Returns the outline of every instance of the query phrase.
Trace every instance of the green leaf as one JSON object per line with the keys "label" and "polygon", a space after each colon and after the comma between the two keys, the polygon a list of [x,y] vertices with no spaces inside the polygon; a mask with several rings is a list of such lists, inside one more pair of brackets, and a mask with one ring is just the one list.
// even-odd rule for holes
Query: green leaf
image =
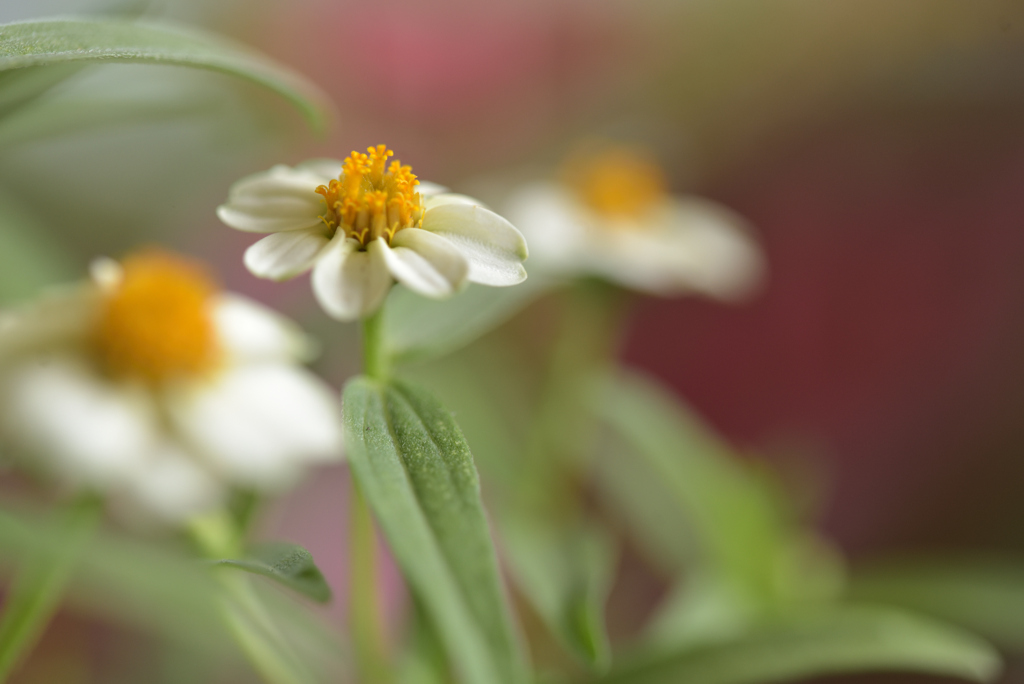
{"label": "green leaf", "polygon": [[551,284],[539,277],[531,276],[527,281],[514,287],[497,288],[471,284],[465,290],[454,297],[442,301],[426,299],[403,287],[394,287],[384,309],[384,341],[386,352],[396,363],[410,363],[451,353],[500,325],[520,311],[549,288]]}
{"label": "green leaf", "polygon": [[67,512],[66,520],[49,532],[61,549],[59,554],[39,553],[29,554],[23,561],[14,582],[8,591],[0,624],[0,681],[5,681],[22,656],[32,649],[61,602],[68,582],[79,560],[82,551],[96,527],[101,509],[96,501],[88,501],[75,506]]}
{"label": "green leaf", "polygon": [[[822,544],[800,529],[781,504],[780,497],[674,397],[645,378],[624,373],[611,381],[595,406],[601,417],[626,441],[634,453],[615,450],[605,456],[628,461],[599,467],[604,487],[620,491],[619,503],[638,509],[633,517],[661,527],[655,536],[648,532],[639,537],[670,543],[674,535],[677,545],[694,544],[686,553],[727,577],[753,598],[769,602],[796,597],[817,597],[834,593],[840,581],[836,564],[820,563]],[[630,468],[641,472],[618,479]],[[645,487],[633,486],[639,480]]]}
{"label": "green leaf", "polygon": [[410,614],[405,627],[405,645],[397,668],[398,674],[395,680],[403,684],[446,684],[452,681],[451,667],[443,645],[439,640],[436,632],[426,615],[421,603],[414,597],[409,610]]}
{"label": "green leaf", "polygon": [[83,68],[82,64],[69,63],[51,66],[41,66],[0,72],[0,119],[33,102],[56,86],[77,73]]}
{"label": "green leaf", "polygon": [[1024,651],[1024,562],[1009,559],[987,558],[921,558],[914,560],[892,561],[859,570],[850,579],[849,593],[854,599],[886,603],[910,609],[945,620],[976,632],[1015,652]]}
{"label": "green leaf", "polygon": [[[128,625],[180,646],[192,654],[215,658],[223,665],[225,656],[238,665],[241,654],[234,648],[222,621],[225,604],[222,583],[231,580],[249,580],[248,574],[226,571],[221,578],[214,578],[208,567],[196,561],[191,549],[117,537],[99,530],[90,538],[81,555],[66,592],[66,606],[73,611]],[[262,593],[254,585],[253,590],[273,617],[274,628],[286,637],[307,666],[323,674],[315,681],[338,681],[344,664],[338,657],[343,651],[339,635],[311,613],[310,608],[275,590]],[[4,570],[30,556],[58,558],[67,552],[61,537],[53,534],[49,515],[29,512],[2,510],[0,514],[0,570]],[[238,613],[237,618],[249,622],[249,615]]]}
{"label": "green leaf", "polygon": [[597,671],[605,671],[610,663],[611,653],[604,617],[604,608],[611,585],[616,557],[611,541],[597,526],[561,525],[553,520],[530,519],[523,515],[508,515],[503,521],[501,527],[506,554],[515,582],[552,631],[571,652]]}
{"label": "green leaf", "polygon": [[525,682],[525,668],[508,606],[503,593],[495,555],[479,491],[479,480],[468,446],[450,414],[432,396],[404,384],[383,384],[360,376],[347,384],[343,395],[347,453],[352,472],[372,510],[409,585],[437,629],[454,666],[464,681],[474,684],[503,684]]}
{"label": "green leaf", "polygon": [[0,147],[9,149],[16,146],[58,136],[72,136],[107,128],[123,128],[139,124],[165,124],[204,116],[214,108],[210,99],[185,99],[171,95],[164,101],[153,101],[124,98],[113,99],[99,95],[88,97],[65,96],[49,98],[30,107],[25,107],[0,121]]}
{"label": "green leaf", "polygon": [[[76,573],[68,590],[69,601],[89,612],[188,638],[196,634],[198,644],[210,637],[210,631],[196,629],[201,625],[208,626],[217,620],[212,608],[213,584],[206,572],[192,561],[153,545],[122,541],[98,531],[83,550]],[[0,562],[7,566],[33,554],[56,559],[66,552],[60,538],[52,533],[53,525],[48,516],[22,512],[0,511]]]}
{"label": "green leaf", "polygon": [[280,542],[260,544],[254,548],[246,559],[222,559],[211,561],[215,564],[233,567],[269,578],[315,601],[322,603],[329,602],[332,596],[331,590],[309,551],[298,545]]}
{"label": "green leaf", "polygon": [[190,28],[164,23],[107,18],[103,19],[58,19],[22,22],[0,25],[0,72],[31,67],[72,63],[107,62],[127,62],[178,65],[218,71],[248,80],[278,93],[298,109],[316,132],[324,129],[329,107],[322,92],[301,75],[240,44]]}
{"label": "green leaf", "polygon": [[15,304],[33,297],[44,287],[72,280],[76,277],[76,271],[67,255],[57,242],[48,238],[48,232],[40,220],[7,193],[0,191],[0,306]]}
{"label": "green leaf", "polygon": [[764,684],[797,680],[818,676],[869,671],[910,671],[957,677],[978,682],[991,681],[1000,671],[1000,658],[993,648],[973,635],[935,621],[890,609],[867,607],[845,607],[830,610],[792,614],[763,625],[735,639],[684,651],[631,666],[601,680],[599,684],[676,684],[683,681],[704,684]]}

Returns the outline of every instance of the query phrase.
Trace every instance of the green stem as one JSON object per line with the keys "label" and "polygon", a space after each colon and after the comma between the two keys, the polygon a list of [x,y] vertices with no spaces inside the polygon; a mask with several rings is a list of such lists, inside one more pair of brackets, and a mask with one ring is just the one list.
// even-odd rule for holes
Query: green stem
{"label": "green stem", "polygon": [[531,484],[518,503],[524,506],[549,506],[553,503],[562,510],[576,507],[575,483],[592,426],[588,404],[592,383],[612,364],[619,345],[622,325],[623,295],[618,289],[597,281],[583,281],[573,285],[562,294],[562,321],[552,345],[547,368],[528,435],[522,466],[533,470],[533,477],[522,480]]}
{"label": "green stem", "polygon": [[390,373],[390,363],[383,343],[384,311],[383,305],[375,313],[363,320],[363,344],[364,372],[367,376],[379,380],[387,380]]}
{"label": "green stem", "polygon": [[3,615],[0,619],[0,682],[5,682],[24,656],[34,648],[59,605],[65,589],[82,551],[98,524],[102,508],[98,502],[90,497],[73,505],[67,513],[67,517],[52,537],[48,546],[27,559],[16,576],[8,592]]}
{"label": "green stem", "polygon": [[[225,623],[254,668],[268,684],[308,684],[315,679],[280,631],[253,588],[249,577],[230,568],[215,568],[213,572],[223,592],[219,601],[219,608]],[[228,514],[215,514],[192,521],[190,529],[194,540],[206,556],[212,559],[237,558],[243,554],[239,530]]]}
{"label": "green stem", "polygon": [[[349,626],[355,652],[355,659],[361,682],[368,684],[382,684],[392,681],[383,634],[379,599],[376,556],[377,541],[371,513],[353,475],[350,491],[348,556],[350,572],[349,587]],[[365,376],[385,382],[390,374],[390,361],[384,343],[384,308],[382,307],[362,321],[364,369]]]}
{"label": "green stem", "polygon": [[349,549],[350,582],[349,587],[349,614],[351,635],[354,645],[356,664],[361,677],[360,681],[369,684],[383,684],[391,681],[383,635],[377,580],[377,541],[371,513],[357,483],[353,479],[350,491]]}

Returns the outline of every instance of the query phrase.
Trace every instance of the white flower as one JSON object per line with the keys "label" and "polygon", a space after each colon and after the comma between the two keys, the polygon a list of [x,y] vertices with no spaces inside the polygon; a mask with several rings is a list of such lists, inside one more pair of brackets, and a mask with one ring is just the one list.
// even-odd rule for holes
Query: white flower
{"label": "white flower", "polygon": [[380,306],[395,280],[421,295],[440,299],[452,295],[468,281],[493,286],[513,286],[527,278],[522,263],[528,255],[524,237],[507,221],[468,197],[443,192],[442,187],[418,181],[411,168],[395,161],[385,168],[392,153],[382,144],[363,154],[354,152],[343,161],[312,160],[292,168],[281,165],[239,180],[231,189],[227,203],[218,208],[219,219],[238,230],[271,234],[252,245],[245,254],[245,264],[255,276],[276,280],[291,278],[313,268],[312,287],[321,307],[338,320],[352,320],[370,315]]}
{"label": "white flower", "polygon": [[536,270],[571,276],[597,275],[628,288],[661,295],[673,295],[694,291],[722,299],[737,299],[749,293],[761,280],[764,268],[763,259],[745,220],[723,206],[701,198],[672,196],[665,192],[661,171],[643,155],[627,148],[614,147],[573,159],[567,166],[561,182],[538,182],[520,188],[510,196],[504,211],[523,231],[531,244]]}
{"label": "white flower", "polygon": [[340,403],[332,389],[296,363],[309,350],[305,338],[289,321],[247,298],[217,291],[196,265],[163,252],[146,252],[117,263],[107,260],[96,263],[92,281],[51,293],[32,306],[0,316],[0,437],[23,461],[73,487],[106,493],[120,510],[174,524],[222,504],[232,485],[274,491],[294,482],[307,464],[341,457]]}

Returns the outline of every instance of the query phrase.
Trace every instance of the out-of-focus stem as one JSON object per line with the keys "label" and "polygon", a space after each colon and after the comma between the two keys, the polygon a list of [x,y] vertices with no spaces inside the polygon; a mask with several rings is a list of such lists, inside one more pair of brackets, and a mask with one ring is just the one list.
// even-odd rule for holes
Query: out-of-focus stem
{"label": "out-of-focus stem", "polygon": [[[214,568],[213,571],[222,590],[219,607],[226,625],[254,668],[267,684],[311,684],[314,679],[308,668],[296,654],[253,589],[249,577],[232,568]],[[241,557],[242,549],[239,532],[230,516],[226,514],[214,514],[191,521],[190,529],[193,538],[204,554],[212,559]]]}
{"label": "out-of-focus stem", "polygon": [[371,514],[357,483],[353,480],[350,493],[349,534],[349,564],[350,572],[349,595],[349,623],[360,681],[366,684],[386,684],[391,681],[383,635],[377,578],[376,545],[376,535]]}
{"label": "out-of-focus stem", "polygon": [[379,380],[386,380],[390,372],[390,365],[384,345],[383,333],[384,309],[382,306],[373,314],[362,321],[363,341],[364,372],[367,376]]}

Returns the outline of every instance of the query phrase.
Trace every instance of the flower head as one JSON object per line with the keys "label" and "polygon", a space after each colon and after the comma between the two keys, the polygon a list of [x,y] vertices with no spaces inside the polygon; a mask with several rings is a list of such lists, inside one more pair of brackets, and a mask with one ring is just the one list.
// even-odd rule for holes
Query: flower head
{"label": "flower head", "polygon": [[514,192],[507,204],[506,212],[523,229],[533,247],[538,268],[563,275],[598,275],[632,289],[668,295],[694,291],[725,299],[743,297],[759,280],[763,270],[762,257],[744,220],[735,213],[706,199],[669,195],[663,171],[644,151],[622,146],[609,146],[579,153],[567,160],[558,183],[546,182],[533,183]]}
{"label": "flower head", "polygon": [[72,488],[91,488],[108,494],[124,510],[175,522],[219,505],[232,485],[275,490],[296,479],[305,464],[340,456],[341,440],[338,399],[321,381],[296,364],[309,345],[293,324],[250,300],[220,291],[201,265],[165,252],[147,251],[121,261],[98,260],[91,281],[53,292],[27,307],[0,315],[0,439],[27,463],[56,477]]}
{"label": "flower head", "polygon": [[369,315],[378,308],[395,280],[426,297],[442,298],[452,295],[468,281],[495,286],[515,285],[525,279],[526,244],[521,234],[507,221],[468,197],[444,192],[442,187],[421,182],[408,166],[390,158],[395,154],[382,144],[363,153],[353,152],[342,161],[314,160],[292,167],[279,165],[236,182],[226,203],[218,208],[218,215],[225,224],[244,231],[272,233],[246,250],[245,264],[255,276],[278,280],[291,278],[312,268],[313,292],[325,310],[334,317],[346,321]]}

